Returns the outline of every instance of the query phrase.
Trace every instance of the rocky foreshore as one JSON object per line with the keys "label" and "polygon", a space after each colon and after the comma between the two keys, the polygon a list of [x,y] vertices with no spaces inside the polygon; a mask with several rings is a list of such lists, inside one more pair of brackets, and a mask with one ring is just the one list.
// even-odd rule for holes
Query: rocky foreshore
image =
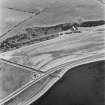
{"label": "rocky foreshore", "polygon": [[[0,102],[2,103],[6,103],[3,105],[16,105],[17,103],[21,105],[28,105],[35,101],[48,91],[56,82],[62,78],[64,74],[72,68],[76,66],[98,61],[103,60],[105,60],[104,38],[105,36],[104,31],[104,26],[98,26],[100,27],[91,28],[87,30],[83,30],[79,33],[74,33],[61,36],[58,37],[51,40],[43,41],[39,43],[35,43],[31,45],[22,47],[18,49],[11,51],[6,52],[4,53],[0,53],[1,69],[0,73],[1,75],[1,93],[2,91]],[[25,70],[30,73],[26,74]]]}
{"label": "rocky foreshore", "polygon": [[79,29],[77,28],[82,27],[91,27],[100,26],[105,24],[105,21],[104,20],[101,20],[97,21],[88,21],[80,23],[69,23],[59,24],[54,26],[34,27],[27,28],[25,29],[25,33],[22,33],[18,35],[14,35],[13,37],[8,37],[3,41],[0,43],[0,49],[3,53],[4,52],[20,48],[20,47],[25,46],[36,43],[52,39],[58,37],[59,37],[59,33],[65,31],[65,32],[69,30],[70,31],[69,34],[75,32],[81,32],[77,30]]}
{"label": "rocky foreshore", "polygon": [[105,66],[105,27],[104,4],[98,0],[3,0],[2,7],[0,1],[0,16],[1,14],[0,23],[0,78],[0,105],[62,105],[104,105],[105,103],[104,85],[105,79],[104,70]]}

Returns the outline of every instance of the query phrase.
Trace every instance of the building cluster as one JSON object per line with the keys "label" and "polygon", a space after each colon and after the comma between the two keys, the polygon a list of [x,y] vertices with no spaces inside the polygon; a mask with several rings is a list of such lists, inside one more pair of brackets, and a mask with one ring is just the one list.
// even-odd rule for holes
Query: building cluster
{"label": "building cluster", "polygon": [[31,44],[36,42],[48,40],[57,36],[58,34],[59,36],[59,32],[61,32],[66,31],[72,29],[70,30],[74,30],[75,27],[79,25],[75,23],[71,24],[72,23],[63,23],[65,24],[60,24],[52,26],[40,27],[30,27],[25,29],[25,33],[24,33],[17,35],[16,35],[12,37],[10,37],[1,42],[0,46],[0,50],[7,51],[12,49],[16,49],[19,48],[24,45]]}

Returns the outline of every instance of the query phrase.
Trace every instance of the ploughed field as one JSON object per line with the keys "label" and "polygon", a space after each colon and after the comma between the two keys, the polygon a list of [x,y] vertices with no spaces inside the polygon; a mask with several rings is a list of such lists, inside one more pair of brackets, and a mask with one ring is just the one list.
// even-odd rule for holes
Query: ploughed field
{"label": "ploughed field", "polygon": [[[72,105],[73,104],[77,104],[81,103],[86,100],[87,104],[93,105],[97,103],[101,105],[104,101],[102,92],[103,90],[104,79],[102,74],[104,74],[102,68],[104,62],[98,64],[97,62],[105,60],[105,22],[103,18],[103,5],[97,1],[93,0],[66,0],[54,1],[52,2],[48,0],[44,0],[38,3],[38,2],[31,0],[27,3],[24,1],[20,0],[14,1],[8,1],[6,5],[5,5],[7,13],[5,13],[4,19],[6,22],[6,29],[4,26],[4,33],[0,37],[0,98],[0,105],[29,105],[34,102],[39,105],[43,104],[44,101],[46,105],[53,104],[55,101],[54,105],[58,103],[62,105],[68,104],[68,97]],[[61,85],[57,84],[53,87],[53,91],[49,91],[52,93],[45,98],[42,97],[42,100],[36,101],[49,90],[59,79],[61,81]],[[73,74],[74,76],[69,77],[71,72],[76,70],[76,74]],[[60,102],[65,96],[67,99],[61,103]],[[10,10],[15,11],[14,14],[10,13]],[[65,77],[67,81],[62,82]],[[99,100],[96,102],[92,102],[92,100]],[[86,70],[78,71],[82,68]],[[94,99],[91,97],[97,95]],[[47,6],[52,3],[54,5]],[[99,66],[99,70],[95,69]],[[62,88],[65,92],[63,94]],[[59,97],[58,100],[54,98]],[[82,83],[84,86],[81,88]],[[7,6],[9,10],[7,12]],[[65,90],[64,87],[68,87]],[[102,98],[96,98],[100,96]],[[20,12],[22,13],[20,17]],[[81,96],[83,94],[84,98]],[[51,98],[54,96],[53,100]],[[30,15],[27,15],[29,12]],[[81,65],[85,65],[84,67]],[[66,72],[66,76],[64,75]],[[59,92],[61,95],[59,96]],[[71,90],[70,92],[69,87]]]}
{"label": "ploughed field", "polygon": [[[75,31],[71,33],[73,34],[65,34],[67,31],[62,35],[53,39],[40,42],[41,43],[35,43],[31,45],[26,46],[22,46],[21,48],[11,51],[8,51],[0,54],[1,62],[3,62],[3,65],[1,71],[1,87],[0,87],[2,92],[3,92],[1,96],[1,103],[6,103],[3,105],[16,105],[17,103],[21,105],[25,104],[28,105],[33,102],[35,101],[47,91],[55,83],[64,75],[67,71],[76,66],[81,65],[92,62],[103,60],[105,60],[105,55],[104,57],[105,52],[104,41],[105,33],[104,35],[105,30],[104,25],[98,25],[100,26],[90,27],[81,27],[77,28],[81,31]],[[28,75],[25,71],[29,72]],[[22,68],[22,74],[20,68]],[[15,65],[16,67],[16,73],[15,70]],[[28,78],[31,76],[33,78]],[[5,82],[7,84],[2,84]],[[16,82],[16,84],[13,83]]]}

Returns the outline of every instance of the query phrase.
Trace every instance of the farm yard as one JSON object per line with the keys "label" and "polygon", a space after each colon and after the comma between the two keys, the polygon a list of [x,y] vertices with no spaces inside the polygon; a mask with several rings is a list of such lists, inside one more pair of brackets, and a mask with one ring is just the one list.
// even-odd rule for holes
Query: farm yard
{"label": "farm yard", "polygon": [[104,3],[100,0],[64,0],[66,1],[60,0],[42,0],[44,1],[38,0],[5,0],[0,3],[1,12],[0,23],[0,104],[3,105],[104,105],[105,100],[104,97],[104,84],[105,52],[105,30],[104,7]]}

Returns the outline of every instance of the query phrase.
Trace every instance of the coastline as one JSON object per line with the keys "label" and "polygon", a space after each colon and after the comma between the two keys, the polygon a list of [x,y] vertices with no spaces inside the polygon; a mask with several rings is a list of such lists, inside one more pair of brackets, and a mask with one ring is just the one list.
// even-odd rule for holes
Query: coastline
{"label": "coastline", "polygon": [[73,68],[66,73],[54,86],[40,98],[35,102],[30,105],[104,105],[104,67],[105,69],[104,65],[105,61],[101,60],[103,61],[99,61],[87,64],[84,64]]}

